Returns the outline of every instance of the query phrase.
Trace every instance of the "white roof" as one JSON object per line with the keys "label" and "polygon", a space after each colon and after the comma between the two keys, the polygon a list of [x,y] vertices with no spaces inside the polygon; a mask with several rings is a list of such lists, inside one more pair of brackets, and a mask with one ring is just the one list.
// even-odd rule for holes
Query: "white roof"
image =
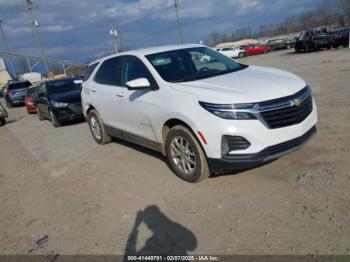
{"label": "white roof", "polygon": [[122,55],[140,55],[145,56],[151,54],[164,52],[173,50],[177,50],[181,49],[199,47],[203,47],[203,45],[197,44],[184,44],[180,45],[169,45],[153,47],[149,47],[145,48],[132,50],[115,54],[110,55],[96,60],[96,61],[89,63],[93,64],[102,60]]}

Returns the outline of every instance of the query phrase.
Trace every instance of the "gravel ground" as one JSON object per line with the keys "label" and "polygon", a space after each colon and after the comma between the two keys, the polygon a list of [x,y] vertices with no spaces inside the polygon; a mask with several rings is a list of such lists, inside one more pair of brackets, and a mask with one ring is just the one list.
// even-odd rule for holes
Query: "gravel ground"
{"label": "gravel ground", "polygon": [[197,184],[186,183],[173,175],[160,155],[148,150],[118,141],[101,147],[93,141],[85,122],[54,128],[49,121],[39,121],[36,115],[28,115],[23,107],[10,109],[9,124],[0,129],[0,254],[27,254],[39,238],[48,235],[48,245],[31,252],[31,254],[122,254],[136,250],[140,253],[225,254],[350,254],[350,180],[349,176],[350,164],[350,52],[348,48],[307,54],[295,54],[288,51],[280,51],[241,59],[243,63],[280,68],[298,74],[312,86],[319,113],[318,133],[303,149],[264,166],[244,172],[211,178]]}

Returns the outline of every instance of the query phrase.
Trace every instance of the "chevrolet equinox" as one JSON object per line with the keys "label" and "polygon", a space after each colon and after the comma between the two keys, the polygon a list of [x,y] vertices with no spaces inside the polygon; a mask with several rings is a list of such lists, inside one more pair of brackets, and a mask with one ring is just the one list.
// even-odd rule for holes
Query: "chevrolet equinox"
{"label": "chevrolet equinox", "polygon": [[[316,132],[317,113],[315,101],[312,96],[310,87],[299,77],[291,73],[280,70],[262,67],[243,65],[205,46],[191,45],[170,46],[142,49],[112,55],[91,63],[87,70],[81,92],[83,111],[94,139],[98,144],[110,143],[112,136],[159,151],[166,157],[170,167],[177,176],[189,182],[199,182],[212,174],[255,167],[301,148]],[[210,57],[210,62],[206,63],[201,62],[203,56]]]}

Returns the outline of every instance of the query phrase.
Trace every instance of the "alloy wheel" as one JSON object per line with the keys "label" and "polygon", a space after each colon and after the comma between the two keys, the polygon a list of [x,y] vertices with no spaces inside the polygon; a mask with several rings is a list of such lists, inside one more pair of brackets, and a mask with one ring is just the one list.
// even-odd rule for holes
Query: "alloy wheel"
{"label": "alloy wheel", "polygon": [[101,133],[101,129],[97,119],[95,116],[91,116],[90,121],[90,125],[91,131],[94,136],[97,140],[100,140],[102,136]]}
{"label": "alloy wheel", "polygon": [[170,150],[171,158],[177,168],[181,171],[188,175],[191,175],[195,171],[197,162],[196,157],[196,155],[192,145],[191,144],[187,139],[181,136],[175,136],[171,142],[171,146]]}

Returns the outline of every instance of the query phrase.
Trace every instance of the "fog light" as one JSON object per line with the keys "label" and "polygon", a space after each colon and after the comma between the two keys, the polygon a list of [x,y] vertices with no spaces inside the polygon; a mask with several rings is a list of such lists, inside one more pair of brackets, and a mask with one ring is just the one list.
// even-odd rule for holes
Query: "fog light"
{"label": "fog light", "polygon": [[223,137],[222,135],[221,146],[221,151],[223,156],[228,154],[230,151],[241,150],[247,149],[250,145],[251,145],[249,141],[247,141],[244,137],[238,136],[234,136],[224,135]]}
{"label": "fog light", "polygon": [[221,152],[222,156],[227,155],[230,150],[228,144],[227,138],[226,137],[228,136],[222,136],[221,145]]}

